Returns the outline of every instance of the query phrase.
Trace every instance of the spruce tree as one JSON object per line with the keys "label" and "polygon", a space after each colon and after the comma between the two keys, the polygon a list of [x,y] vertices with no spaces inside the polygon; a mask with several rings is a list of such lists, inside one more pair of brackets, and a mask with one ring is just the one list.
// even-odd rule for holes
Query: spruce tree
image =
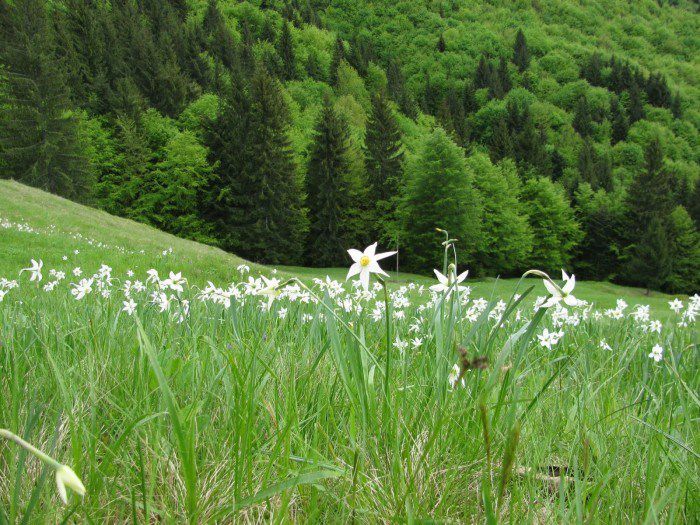
{"label": "spruce tree", "polygon": [[525,71],[528,68],[530,59],[529,52],[524,34],[519,28],[515,41],[514,48],[513,62],[521,73]]}
{"label": "spruce tree", "polygon": [[70,111],[69,93],[62,61],[56,59],[52,28],[48,21],[45,2],[38,0],[26,0],[0,6],[0,62],[4,67],[0,72],[0,89],[5,99],[0,108],[0,171],[2,178],[14,178],[24,183],[69,197],[84,200],[89,198],[88,190],[91,186],[87,161],[78,139],[77,121]]}
{"label": "spruce tree", "polygon": [[282,80],[291,80],[295,78],[295,56],[291,32],[289,22],[283,21],[282,28],[277,48],[277,51],[282,61],[281,76],[280,74]]}
{"label": "spruce tree", "polygon": [[627,273],[625,279],[645,287],[648,294],[651,289],[660,290],[666,283],[672,269],[671,252],[671,243],[666,222],[658,216],[653,216],[649,223],[640,225],[642,229],[642,234],[628,250],[629,261],[626,269]]}
{"label": "spruce tree", "polygon": [[485,55],[482,55],[475,71],[474,82],[474,87],[477,89],[481,89],[489,87],[491,80],[492,76],[492,66],[490,62]]}
{"label": "spruce tree", "polygon": [[437,49],[439,53],[444,53],[446,49],[446,44],[443,35],[441,34],[438,40],[437,45]]}
{"label": "spruce tree", "polygon": [[617,97],[613,96],[611,103],[610,118],[612,131],[611,138],[611,145],[614,145],[626,139],[629,127],[629,123],[624,113],[624,108],[621,106]]}
{"label": "spruce tree", "polygon": [[345,58],[345,47],[341,38],[337,38],[335,44],[331,61],[329,74],[330,82],[331,86],[336,86],[338,82],[338,69],[341,63]]}
{"label": "spruce tree", "polygon": [[509,73],[506,59],[502,56],[499,61],[499,65],[497,73],[502,90],[503,94],[508,93],[511,89],[512,85]]}
{"label": "spruce tree", "polygon": [[372,216],[374,238],[386,242],[391,240],[392,235],[396,233],[397,217],[397,210],[403,175],[403,155],[401,137],[401,133],[388,101],[384,95],[380,94],[372,98],[372,111],[368,120],[365,141],[366,154],[365,161],[369,191],[368,197],[374,212]]}
{"label": "spruce tree", "polygon": [[681,119],[683,115],[681,98],[678,90],[673,97],[670,104],[670,108],[675,119]]}
{"label": "spruce tree", "polygon": [[307,245],[307,264],[323,267],[344,265],[347,261],[347,249],[352,247],[355,235],[352,225],[351,215],[354,207],[349,154],[349,131],[347,123],[333,108],[330,99],[326,98],[316,126],[314,139],[309,156],[307,171],[306,189],[310,223]]}
{"label": "spruce tree", "polygon": [[637,83],[638,82],[633,82],[629,90],[629,106],[628,110],[629,118],[629,124],[631,125],[644,118],[645,115],[644,110],[641,92]]}
{"label": "spruce tree", "polygon": [[489,141],[489,148],[492,160],[498,161],[506,157],[515,157],[515,149],[512,136],[505,118],[504,116],[503,118],[499,119]]}
{"label": "spruce tree", "polygon": [[639,171],[628,188],[627,195],[628,221],[628,229],[631,239],[635,238],[640,226],[649,224],[652,218],[656,216],[664,218],[671,212],[673,205],[671,186],[671,178],[664,168],[663,153],[658,137],[650,141],[645,150],[645,168]]}
{"label": "spruce tree", "polygon": [[208,135],[212,163],[216,163],[215,178],[210,191],[209,217],[216,223],[222,247],[254,261],[275,264],[288,264],[299,263],[303,249],[303,237],[306,230],[302,185],[298,177],[288,136],[288,110],[278,81],[270,77],[261,67],[257,67],[248,87],[240,81],[234,82],[215,121],[210,128]]}

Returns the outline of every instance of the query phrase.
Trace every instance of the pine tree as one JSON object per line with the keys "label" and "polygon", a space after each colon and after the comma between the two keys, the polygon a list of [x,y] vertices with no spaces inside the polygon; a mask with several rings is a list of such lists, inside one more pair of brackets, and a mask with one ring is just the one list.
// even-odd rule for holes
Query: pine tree
{"label": "pine tree", "polygon": [[315,129],[315,135],[309,156],[306,186],[310,225],[307,246],[307,264],[321,267],[342,265],[346,262],[347,256],[346,250],[353,245],[355,233],[352,227],[351,214],[354,207],[349,156],[349,132],[347,123],[333,108],[330,100],[326,98]]}
{"label": "pine tree", "polygon": [[513,62],[521,73],[525,71],[528,68],[530,59],[529,52],[524,34],[519,28],[515,41],[514,48]]}
{"label": "pine tree", "polygon": [[282,28],[277,48],[277,51],[282,61],[281,78],[283,80],[291,80],[295,78],[295,56],[291,32],[289,22],[283,21]]}
{"label": "pine tree", "polygon": [[576,106],[572,124],[575,130],[583,137],[587,137],[591,135],[593,131],[593,123],[590,108],[586,96],[581,96],[578,101]]}
{"label": "pine tree", "polygon": [[372,111],[368,121],[365,141],[367,178],[369,189],[368,199],[374,205],[373,222],[374,238],[382,240],[386,243],[396,231],[397,218],[397,211],[403,175],[403,156],[401,134],[391,108],[385,96],[381,95],[374,96],[372,102]]}
{"label": "pine tree", "polygon": [[469,266],[474,260],[482,241],[480,221],[481,205],[478,194],[472,185],[470,173],[466,167],[463,151],[452,141],[444,130],[438,128],[423,139],[414,158],[406,166],[406,193],[401,206],[403,227],[402,242],[406,269],[428,272],[433,268],[440,268],[442,263],[442,239],[435,231],[436,227],[449,231],[451,237],[459,239],[457,246],[459,263]]}
{"label": "pine tree", "polygon": [[91,184],[87,162],[78,139],[76,119],[69,110],[69,93],[62,62],[56,60],[52,28],[48,21],[45,3],[38,0],[26,0],[13,5],[5,4],[0,7],[0,62],[5,66],[0,73],[0,89],[5,99],[0,108],[0,171],[2,178],[14,178],[22,182],[73,198],[87,200]]}
{"label": "pine tree", "polygon": [[613,96],[611,103],[610,118],[612,130],[611,141],[611,145],[614,145],[626,139],[629,127],[628,121],[624,113],[624,108],[621,106],[617,97]]}

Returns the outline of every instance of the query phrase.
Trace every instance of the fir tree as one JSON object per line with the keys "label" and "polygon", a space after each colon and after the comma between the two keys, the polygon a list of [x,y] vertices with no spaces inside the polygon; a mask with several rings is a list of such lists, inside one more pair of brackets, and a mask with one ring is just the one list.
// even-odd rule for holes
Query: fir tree
{"label": "fir tree", "polygon": [[326,98],[315,129],[315,135],[309,156],[306,187],[310,224],[307,246],[307,263],[316,266],[334,266],[343,265],[347,258],[346,250],[353,245],[354,235],[350,218],[354,206],[349,155],[349,132],[347,124],[334,110],[329,99]]}
{"label": "fir tree", "polygon": [[521,73],[525,71],[528,68],[530,59],[529,52],[524,34],[519,28],[515,41],[514,48],[513,62]]}
{"label": "fir tree", "polygon": [[400,131],[388,101],[383,95],[376,95],[372,101],[372,110],[367,125],[367,131],[365,140],[367,180],[369,187],[369,200],[374,206],[373,221],[374,238],[388,241],[396,231],[397,217],[397,209],[403,174],[403,155]]}
{"label": "fir tree", "polygon": [[551,176],[552,180],[557,181],[563,177],[566,166],[566,160],[560,152],[556,149],[553,149],[550,155],[550,168]]}
{"label": "fir tree", "polygon": [[87,162],[78,139],[76,118],[69,111],[69,93],[62,62],[56,60],[52,30],[47,18],[45,3],[38,0],[28,0],[0,7],[0,61],[5,67],[0,73],[0,91],[4,96],[4,102],[0,107],[0,172],[3,178],[14,178],[24,183],[39,187],[54,193],[82,200],[88,199],[91,186]]}
{"label": "fir tree", "polygon": [[282,60],[281,77],[282,80],[291,80],[295,78],[295,56],[291,32],[289,22],[283,21],[282,28],[277,48],[278,54]]}

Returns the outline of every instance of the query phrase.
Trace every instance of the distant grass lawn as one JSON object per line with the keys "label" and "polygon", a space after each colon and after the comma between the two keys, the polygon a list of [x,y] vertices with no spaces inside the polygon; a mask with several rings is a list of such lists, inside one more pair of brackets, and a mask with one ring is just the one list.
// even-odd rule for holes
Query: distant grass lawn
{"label": "distant grass lawn", "polygon": [[[0,229],[0,277],[15,278],[17,270],[28,264],[31,258],[42,258],[46,268],[72,269],[72,260],[79,260],[82,265],[88,263],[93,267],[85,269],[92,272],[102,263],[112,265],[116,276],[122,276],[129,268],[142,277],[147,269],[155,268],[161,271],[181,271],[193,283],[203,285],[209,280],[221,285],[241,278],[235,267],[243,263],[251,265],[253,273],[264,272],[269,274],[270,268],[248,263],[241,258],[217,248],[182,239],[142,224],[105,213],[12,181],[2,180],[0,184],[0,218],[16,222],[25,222],[42,233],[36,234],[9,229]],[[669,313],[667,301],[674,297],[653,291],[648,297],[643,289],[617,286],[606,282],[578,282],[575,296],[595,303],[599,309],[613,307],[617,299],[622,297],[632,306],[636,304],[649,304],[657,317],[665,318]],[[518,279],[469,279],[465,284],[471,286],[475,297],[497,297],[507,299],[516,290]],[[282,278],[294,276],[307,280],[328,275],[335,280],[345,280],[347,268],[313,268],[280,266],[278,276]],[[397,285],[413,282],[429,286],[436,281],[430,276],[390,272],[390,283]],[[529,279],[519,285],[521,291],[534,284],[533,297],[547,294],[538,279]],[[89,244],[87,238],[110,246],[102,248]],[[163,256],[162,252],[172,247],[174,253]],[[80,257],[74,256],[74,250],[80,250]],[[74,234],[80,234],[84,238],[76,238]]]}

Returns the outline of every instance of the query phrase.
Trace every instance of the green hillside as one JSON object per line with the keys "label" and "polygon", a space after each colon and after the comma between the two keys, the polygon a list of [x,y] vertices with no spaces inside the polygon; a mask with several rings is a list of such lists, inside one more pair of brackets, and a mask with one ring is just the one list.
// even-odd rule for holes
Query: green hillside
{"label": "green hillside", "polygon": [[[0,277],[14,279],[18,270],[28,265],[31,258],[42,259],[47,268],[60,269],[68,273],[77,265],[89,265],[83,269],[87,272],[95,271],[102,263],[111,266],[117,275],[123,276],[128,269],[143,275],[147,269],[156,268],[159,272],[180,271],[195,285],[202,286],[211,280],[220,286],[242,278],[236,268],[242,264],[248,265],[253,273],[271,274],[273,268],[254,264],[214,247],[176,237],[140,223],[110,215],[105,212],[81,205],[13,181],[0,181],[0,221],[12,223],[0,227]],[[623,298],[631,305],[650,304],[657,317],[665,318],[669,313],[667,302],[675,297],[657,292],[646,295],[646,290],[603,283],[582,281],[577,284],[577,297],[594,302],[598,308],[612,307],[618,298]],[[491,279],[468,280],[475,297],[494,297],[506,299],[513,293],[518,283],[517,279]],[[314,278],[323,278],[327,275],[342,282],[347,274],[347,268],[307,268],[279,267],[278,278],[296,276],[307,282]],[[427,285],[436,283],[433,277],[391,272],[390,282],[395,286],[411,282]],[[538,280],[527,280],[537,287],[536,292],[543,296],[546,292]],[[24,231],[18,224],[30,226],[33,232]],[[162,254],[172,248],[172,253]]]}
{"label": "green hillside", "polygon": [[342,266],[346,247],[379,241],[386,248],[401,248],[404,270],[425,274],[440,263],[440,240],[432,232],[439,226],[456,238],[460,260],[478,277],[515,276],[534,266],[553,272],[565,266],[582,278],[650,288],[673,293],[694,293],[700,286],[700,17],[697,3],[686,0],[489,1],[459,2],[450,0],[389,2],[308,0],[137,0],[110,2],[24,0],[0,4],[1,47],[0,178],[15,179],[189,239],[206,242],[259,263],[320,267]]}

